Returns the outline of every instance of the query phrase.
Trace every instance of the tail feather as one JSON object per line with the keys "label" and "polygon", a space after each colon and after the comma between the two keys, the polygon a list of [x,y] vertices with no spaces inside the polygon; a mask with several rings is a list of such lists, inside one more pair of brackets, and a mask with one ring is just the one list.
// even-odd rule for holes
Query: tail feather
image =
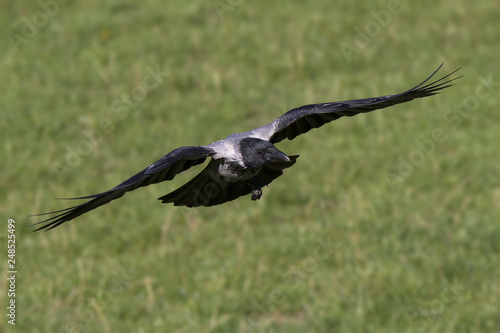
{"label": "tail feather", "polygon": [[[206,168],[190,181],[176,190],[159,198],[163,203],[172,203],[176,206],[196,207],[203,206],[207,207],[222,204],[226,202],[234,200],[241,196],[252,193],[254,186],[251,179],[234,182],[229,182],[217,173],[218,164],[210,162]],[[289,156],[290,162],[264,166],[261,171],[255,176],[262,186],[268,185],[275,179],[282,175],[284,169],[290,167],[295,163],[298,156]]]}

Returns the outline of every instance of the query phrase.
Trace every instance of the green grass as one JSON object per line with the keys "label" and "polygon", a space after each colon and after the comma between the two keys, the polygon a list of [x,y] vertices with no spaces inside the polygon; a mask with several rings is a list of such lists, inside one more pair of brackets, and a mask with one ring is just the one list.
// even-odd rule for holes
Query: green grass
{"label": "green grass", "polygon": [[[388,1],[282,2],[254,1],[150,2],[73,2],[60,6],[58,12],[15,52],[7,33],[23,34],[24,17],[30,20],[42,10],[38,2],[6,2],[1,5],[0,75],[2,199],[0,205],[5,225],[0,235],[6,245],[8,218],[15,218],[17,227],[16,326],[8,325],[5,314],[0,323],[1,332],[495,332],[500,326],[499,267],[500,138],[498,40],[500,6],[490,2],[408,1],[381,26],[370,11],[388,10]],[[401,92],[427,77],[443,61],[442,75],[461,66],[464,77],[440,95],[349,119],[345,118],[278,146],[284,152],[301,155],[296,165],[264,191],[262,200],[252,203],[248,196],[221,206],[196,210],[162,205],[155,199],[175,189],[198,171],[193,169],[170,182],[143,188],[47,233],[31,233],[30,224],[40,220],[26,215],[64,208],[70,203],[53,198],[88,195],[111,188],[176,147],[209,142],[268,123],[287,110],[304,104],[366,97]],[[169,74],[127,113],[112,111],[114,101],[138,89],[150,67]],[[356,29],[374,28],[375,33],[348,58],[341,52],[341,43],[355,44]],[[2,244],[0,293],[3,310],[7,303],[7,251]],[[439,127],[446,136],[429,152],[419,155],[415,140],[428,141]],[[391,186],[387,175],[397,175],[401,158],[414,161],[410,172]],[[221,18],[212,4],[235,3]],[[320,249],[318,239],[335,243],[329,254]],[[491,76],[496,85],[481,89],[481,79]],[[470,112],[460,114],[458,106],[474,102]],[[86,153],[71,157],[67,151],[87,148]],[[94,142],[82,134],[86,131],[95,134]]]}

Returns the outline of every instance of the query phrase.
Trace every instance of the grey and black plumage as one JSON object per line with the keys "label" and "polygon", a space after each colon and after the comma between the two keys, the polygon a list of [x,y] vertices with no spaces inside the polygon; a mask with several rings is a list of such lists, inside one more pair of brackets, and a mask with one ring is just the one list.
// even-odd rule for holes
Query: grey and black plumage
{"label": "grey and black plumage", "polygon": [[34,231],[43,229],[49,230],[122,196],[127,192],[152,184],[171,180],[178,174],[196,165],[204,163],[207,158],[212,158],[205,168],[189,182],[172,192],[159,198],[163,203],[172,203],[176,206],[198,207],[218,205],[251,193],[251,200],[258,200],[262,194],[262,188],[283,174],[283,170],[294,165],[299,155],[288,156],[273,145],[286,138],[290,140],[310,130],[342,117],[348,117],[407,102],[417,98],[431,96],[452,85],[451,82],[459,78],[450,78],[458,69],[438,80],[427,83],[443,65],[441,65],[431,76],[418,85],[402,93],[372,98],[307,105],[290,110],[271,123],[248,132],[229,135],[226,139],[217,141],[205,146],[191,146],[175,149],[159,160],[110,190],[98,194],[72,199],[91,199],[76,206],[53,212],[37,215],[57,214],[52,217],[35,224],[44,224]]}

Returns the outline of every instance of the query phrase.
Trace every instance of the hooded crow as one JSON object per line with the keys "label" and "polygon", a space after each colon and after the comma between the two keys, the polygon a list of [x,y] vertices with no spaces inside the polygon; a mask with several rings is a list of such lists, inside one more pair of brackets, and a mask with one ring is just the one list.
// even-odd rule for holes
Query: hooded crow
{"label": "hooded crow", "polygon": [[452,85],[451,82],[459,78],[450,78],[458,69],[438,80],[427,83],[443,65],[441,65],[431,76],[418,85],[402,93],[372,98],[307,105],[290,110],[271,123],[248,132],[233,134],[222,140],[203,146],[189,146],[175,149],[159,160],[120,184],[109,190],[98,194],[71,199],[91,199],[86,202],[66,209],[38,215],[57,214],[52,217],[35,224],[44,224],[34,231],[43,229],[49,230],[122,196],[127,192],[152,184],[171,180],[178,174],[192,167],[203,163],[207,158],[211,158],[206,167],[196,176],[178,189],[159,198],[164,203],[172,203],[176,206],[198,207],[219,205],[250,193],[252,200],[260,199],[264,187],[283,174],[283,170],[290,167],[296,163],[298,155],[288,156],[273,145],[287,138],[291,140],[300,135],[344,116],[349,117],[413,100],[413,99],[434,95],[439,91]]}

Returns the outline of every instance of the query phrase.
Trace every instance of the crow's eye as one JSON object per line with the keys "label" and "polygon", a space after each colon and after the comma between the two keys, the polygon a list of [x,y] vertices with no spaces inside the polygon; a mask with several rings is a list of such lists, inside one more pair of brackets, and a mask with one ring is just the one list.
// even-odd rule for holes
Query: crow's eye
{"label": "crow's eye", "polygon": [[257,155],[262,156],[263,154],[263,150],[259,149],[258,151],[257,149]]}

